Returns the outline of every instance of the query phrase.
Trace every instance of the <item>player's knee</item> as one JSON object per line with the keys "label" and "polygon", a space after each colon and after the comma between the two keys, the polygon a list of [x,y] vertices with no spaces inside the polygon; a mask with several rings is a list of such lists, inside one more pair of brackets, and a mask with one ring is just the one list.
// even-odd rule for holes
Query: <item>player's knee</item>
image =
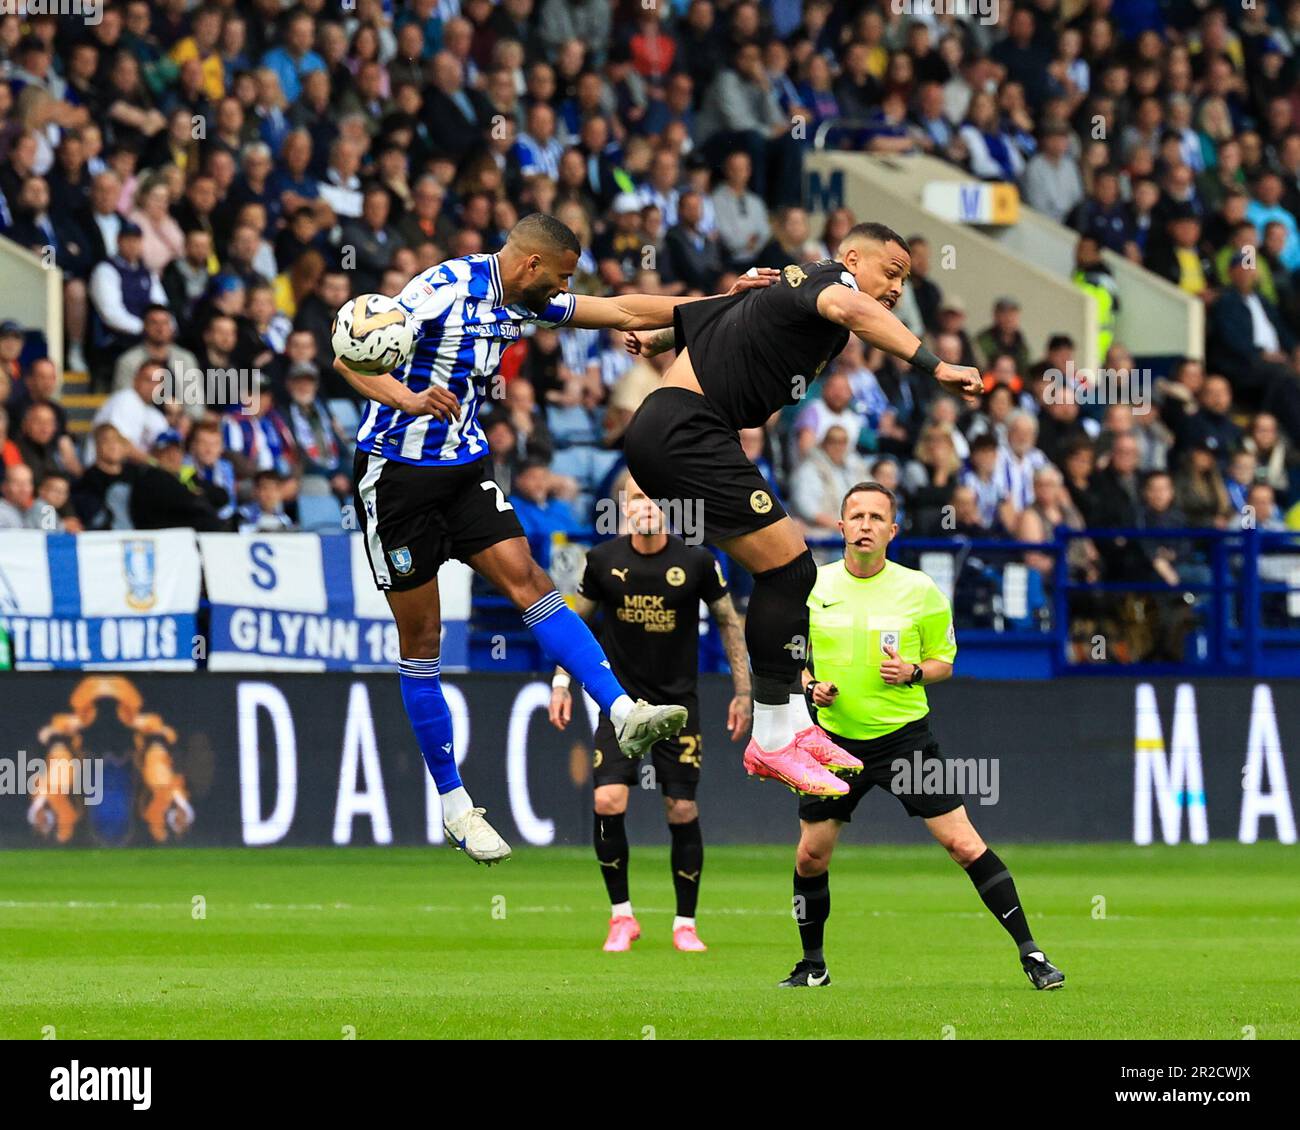
{"label": "player's knee", "polygon": [[503,593],[521,611],[526,610],[555,588],[554,584],[544,570],[530,557],[525,557],[521,560],[512,563],[509,568],[498,578],[497,582]]}
{"label": "player's knee", "polygon": [[604,816],[610,816],[619,815],[625,812],[627,807],[627,796],[614,791],[599,790],[596,794],[594,800],[594,809],[597,815]]}
{"label": "player's knee", "polygon": [[803,607],[817,580],[817,567],[810,549],[804,548],[800,554],[782,566],[755,574],[755,593],[761,585],[765,590],[786,599],[796,601]]}
{"label": "player's knee", "polygon": [[823,845],[801,839],[796,852],[796,870],[801,877],[813,877],[825,873],[830,867],[832,848],[828,845]]}
{"label": "player's knee", "polygon": [[982,855],[987,849],[980,836],[971,827],[946,836],[943,841],[943,846],[955,862],[964,867],[972,863]]}
{"label": "player's knee", "polygon": [[698,818],[698,808],[695,801],[683,798],[665,797],[664,801],[667,820],[668,824],[688,824]]}

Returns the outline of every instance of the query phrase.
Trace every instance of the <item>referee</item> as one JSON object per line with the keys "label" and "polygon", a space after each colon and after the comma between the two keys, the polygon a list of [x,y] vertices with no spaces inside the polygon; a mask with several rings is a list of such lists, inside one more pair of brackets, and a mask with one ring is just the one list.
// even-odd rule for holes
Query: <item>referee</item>
{"label": "referee", "polygon": [[803,671],[805,697],[819,709],[818,722],[833,741],[864,762],[847,796],[827,798],[804,797],[800,804],[801,832],[794,875],[794,908],[805,953],[781,987],[818,987],[831,983],[823,952],[824,927],[830,913],[829,866],[839,833],[864,795],[875,785],[893,792],[910,815],[922,817],[933,836],[968,875],[981,899],[1016,942],[1024,971],[1036,989],[1058,988],[1065,979],[1033,939],[1010,871],[973,828],[961,797],[929,787],[933,778],[950,788],[937,743],[929,730],[925,686],[950,678],[957,647],[949,604],[929,576],[886,559],[887,548],[898,532],[894,493],[874,481],[854,484],[842,501],[839,525],[845,541],[843,560],[822,566],[809,599],[811,654],[818,675]]}

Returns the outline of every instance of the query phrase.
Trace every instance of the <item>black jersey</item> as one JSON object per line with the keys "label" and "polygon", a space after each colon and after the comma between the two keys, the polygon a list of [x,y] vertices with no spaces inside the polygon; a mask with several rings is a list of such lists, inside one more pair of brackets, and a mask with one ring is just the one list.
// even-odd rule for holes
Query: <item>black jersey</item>
{"label": "black jersey", "polygon": [[603,614],[599,635],[615,676],[632,696],[656,703],[686,703],[697,694],[700,600],[711,605],[728,591],[716,559],[705,548],[689,546],[673,535],[657,554],[643,554],[633,549],[628,535],[595,546],[588,555],[579,593],[599,606]]}
{"label": "black jersey", "polygon": [[817,297],[828,285],[843,285],[858,289],[851,273],[838,261],[825,260],[783,268],[778,283],[732,296],[679,304],[674,311],[675,348],[689,348],[692,364],[701,388],[716,413],[733,428],[761,427],[772,414],[800,397],[848,341],[849,331],[818,314]]}

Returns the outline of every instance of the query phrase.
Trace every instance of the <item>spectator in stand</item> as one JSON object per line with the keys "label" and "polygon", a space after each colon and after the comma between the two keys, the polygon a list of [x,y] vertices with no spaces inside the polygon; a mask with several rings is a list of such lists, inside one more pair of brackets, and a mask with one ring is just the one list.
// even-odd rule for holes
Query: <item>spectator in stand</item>
{"label": "spectator in stand", "polygon": [[[851,486],[867,478],[866,462],[851,449],[849,433],[841,425],[833,424],[826,429],[819,442],[799,465],[791,478],[790,499],[793,511],[807,526],[810,537],[828,537],[837,532],[841,502]],[[818,555],[828,560],[832,559],[824,549]]]}
{"label": "spectator in stand", "polygon": [[712,80],[704,96],[699,117],[699,135],[701,143],[716,163],[724,153],[739,149],[748,153],[752,161],[754,191],[774,205],[794,205],[802,199],[802,149],[792,134],[790,120],[782,111],[763,62],[761,47],[755,42],[743,42],[734,51],[731,63]]}
{"label": "spectator in stand", "polygon": [[142,258],[143,235],[137,224],[126,222],[118,230],[118,253],[95,267],[90,278],[90,296],[93,312],[90,356],[93,382],[101,386],[106,384],[116,357],[143,339],[143,314],[151,304],[166,305],[167,297],[158,276],[145,265]]}
{"label": "spectator in stand", "polygon": [[1291,493],[1290,474],[1295,462],[1286,440],[1280,433],[1277,419],[1268,412],[1259,412],[1252,417],[1248,433],[1242,439],[1242,447],[1256,457],[1261,479],[1272,487],[1279,501],[1289,502]]}
{"label": "spectator in stand", "polygon": [[22,462],[22,457],[16,444],[10,435],[11,421],[10,414],[4,406],[0,404],[0,482],[2,482],[7,469]]}
{"label": "spectator in stand", "polygon": [[798,413],[794,426],[798,452],[801,457],[806,457],[823,442],[827,431],[835,425],[843,428],[848,439],[849,450],[857,450],[862,421],[853,406],[853,391],[847,375],[836,369],[821,380],[821,396],[810,400]]}
{"label": "spectator in stand", "polygon": [[285,502],[288,494],[286,478],[276,469],[266,469],[256,472],[253,484],[253,494],[251,500],[238,508],[237,515],[238,533],[253,533],[288,532],[295,529],[295,524],[286,511]]}
{"label": "spectator in stand", "polygon": [[960,485],[969,489],[974,493],[981,527],[986,530],[993,530],[1001,525],[1001,515],[1006,512],[1006,482],[997,475],[1000,446],[995,435],[987,432],[976,436],[971,440],[969,464],[960,476]]}
{"label": "spectator in stand", "polygon": [[1040,150],[1030,159],[1026,167],[1024,182],[1026,200],[1029,205],[1059,223],[1065,223],[1067,218],[1082,201],[1084,196],[1084,186],[1077,161],[1070,150],[1070,130],[1064,125],[1049,125],[1040,132]]}
{"label": "spectator in stand", "polygon": [[62,529],[62,524],[53,506],[36,496],[33,470],[23,462],[9,467],[0,486],[0,529],[30,529],[54,532]]}
{"label": "spectator in stand", "polygon": [[171,201],[170,190],[162,176],[152,176],[142,181],[135,195],[135,207],[128,215],[128,221],[141,229],[142,235],[141,257],[146,268],[154,275],[160,275],[169,263],[184,252],[184,235],[179,225],[170,213]]}
{"label": "spectator in stand", "polygon": [[951,522],[944,523],[950,517],[953,495],[959,480],[962,466],[953,438],[954,430],[950,424],[933,422],[922,427],[914,458],[907,463],[903,471],[902,485],[911,518],[910,534],[922,537],[942,536],[951,526]]}
{"label": "spectator in stand", "polygon": [[1181,469],[1175,478],[1175,493],[1179,507],[1186,516],[1189,525],[1226,528],[1232,509],[1219,464],[1217,451],[1204,439],[1199,439],[1184,452]]}
{"label": "spectator in stand", "polygon": [[304,480],[317,479],[340,498],[351,493],[351,479],[344,469],[344,456],[348,441],[319,395],[320,381],[316,366],[309,364],[299,364],[287,373],[288,404],[277,411],[283,421],[283,427],[293,438],[295,462]]}
{"label": "spectator in stand", "polygon": [[[204,420],[195,425],[189,436],[186,464],[190,470],[192,479],[205,493],[223,524],[229,525],[235,514],[238,491],[238,480],[232,463],[222,455],[222,431],[220,425],[214,421]],[[225,500],[220,501],[217,491]]]}
{"label": "spectator in stand", "polygon": [[1198,399],[1198,409],[1195,414],[1183,417],[1181,429],[1177,434],[1177,442],[1180,452],[1200,444],[1213,452],[1220,461],[1226,463],[1228,455],[1240,445],[1242,435],[1241,430],[1231,418],[1233,388],[1223,376],[1212,375],[1205,378]]}
{"label": "spectator in stand", "polygon": [[983,359],[985,367],[992,367],[995,359],[1003,355],[1009,355],[1015,359],[1015,371],[1021,375],[1028,371],[1030,363],[1030,348],[1021,328],[1021,308],[1018,301],[1011,297],[1001,297],[996,301],[993,311],[993,322],[976,337],[974,344]]}
{"label": "spectator in stand", "polygon": [[553,534],[574,534],[583,527],[566,501],[554,496],[552,473],[546,465],[536,460],[525,460],[520,465],[515,477],[514,489],[509,499],[528,539],[534,557],[544,569],[549,565]]}
{"label": "spectator in stand", "polygon": [[1128,254],[1136,249],[1135,234],[1130,208],[1121,200],[1119,176],[1116,170],[1107,167],[1095,175],[1092,187],[1085,199],[1077,206],[1070,218],[1069,225],[1085,237],[1091,237],[1100,247],[1122,254]]}
{"label": "spectator in stand", "polygon": [[159,435],[168,430],[168,422],[160,407],[165,389],[156,363],[152,360],[146,360],[137,367],[130,387],[119,390],[108,397],[96,413],[93,422],[96,428],[103,424],[110,424],[126,445],[122,457],[130,462],[148,463],[150,448]]}
{"label": "spectator in stand", "polygon": [[47,402],[37,402],[28,406],[21,419],[21,433],[15,441],[23,462],[32,470],[37,486],[50,474],[63,474],[73,477],[79,476],[82,469],[71,436],[59,434],[59,421],[53,405]]}
{"label": "spectator in stand", "polygon": [[[175,322],[169,309],[162,305],[150,305],[143,315],[143,336],[141,342],[121,354],[115,365],[112,386],[114,392],[130,389],[142,367],[149,363],[172,374],[181,400],[193,416],[200,417],[203,413],[203,393],[197,358],[194,354],[175,343]],[[200,381],[200,388],[191,393],[187,386],[189,381]]]}
{"label": "spectator in stand", "polygon": [[1229,506],[1232,513],[1236,515],[1242,515],[1247,504],[1247,496],[1250,488],[1257,480],[1259,470],[1256,458],[1252,452],[1243,449],[1235,452],[1229,458],[1224,484],[1227,491]]}
{"label": "spectator in stand", "polygon": [[959,132],[959,137],[969,156],[970,173],[984,180],[1017,182],[1025,170],[1025,162],[1021,153],[999,121],[997,103],[993,95],[986,92],[979,92],[972,97],[965,122]]}
{"label": "spectator in stand", "polygon": [[667,261],[666,281],[680,282],[689,292],[696,290],[710,295],[716,292],[720,278],[725,266],[716,232],[706,234],[702,229],[703,203],[701,196],[694,192],[684,192],[679,199],[678,223],[669,229],[665,242]]}
{"label": "spectator in stand", "polygon": [[769,240],[771,233],[767,210],[761,198],[749,189],[752,172],[752,160],[743,150],[727,154],[723,168],[723,182],[713,192],[712,199],[718,225],[718,233],[727,258],[726,266],[738,272],[749,268]]}

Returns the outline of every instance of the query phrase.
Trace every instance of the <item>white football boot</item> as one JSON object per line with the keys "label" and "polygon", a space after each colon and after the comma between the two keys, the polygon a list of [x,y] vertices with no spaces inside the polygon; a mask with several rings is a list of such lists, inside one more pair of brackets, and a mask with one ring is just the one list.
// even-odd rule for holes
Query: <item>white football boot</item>
{"label": "white football boot", "polygon": [[510,859],[511,848],[485,819],[485,808],[471,808],[465,814],[451,821],[444,821],[444,832],[449,843],[466,854],[473,861],[490,865]]}
{"label": "white football boot", "polygon": [[676,705],[653,705],[638,699],[616,733],[617,740],[622,751],[630,757],[640,758],[657,742],[678,733],[685,725],[688,719],[688,713],[685,707]]}

